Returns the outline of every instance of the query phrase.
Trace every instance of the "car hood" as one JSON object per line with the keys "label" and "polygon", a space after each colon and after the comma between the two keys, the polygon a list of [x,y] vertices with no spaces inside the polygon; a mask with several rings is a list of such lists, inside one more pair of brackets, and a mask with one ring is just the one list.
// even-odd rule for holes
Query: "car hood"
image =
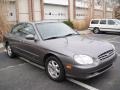
{"label": "car hood", "polygon": [[110,43],[101,41],[89,40],[91,39],[84,38],[78,35],[79,36],[70,36],[65,38],[61,38],[48,40],[45,41],[44,45],[48,47],[47,48],[53,51],[63,54],[71,56],[72,54],[72,56],[77,54],[77,55],[79,54],[88,55],[92,57],[97,57],[101,54],[109,50],[113,49],[112,45]]}

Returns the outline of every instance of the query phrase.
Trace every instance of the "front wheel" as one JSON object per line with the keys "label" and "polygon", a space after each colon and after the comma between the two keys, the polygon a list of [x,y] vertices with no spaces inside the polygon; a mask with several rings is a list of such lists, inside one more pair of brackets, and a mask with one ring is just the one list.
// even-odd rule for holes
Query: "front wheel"
{"label": "front wheel", "polygon": [[52,56],[49,56],[51,57],[47,58],[45,65],[46,68],[46,72],[47,74],[52,80],[57,81],[63,81],[65,78],[65,72],[64,68],[62,64],[56,57]]}
{"label": "front wheel", "polygon": [[10,45],[7,45],[6,47],[7,55],[11,58],[15,57],[15,55],[13,51],[12,50]]}

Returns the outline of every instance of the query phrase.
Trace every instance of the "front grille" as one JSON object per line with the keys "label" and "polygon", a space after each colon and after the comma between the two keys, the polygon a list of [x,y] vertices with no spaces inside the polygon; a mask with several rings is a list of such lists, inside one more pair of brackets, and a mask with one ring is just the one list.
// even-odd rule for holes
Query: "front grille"
{"label": "front grille", "polygon": [[114,54],[114,50],[110,50],[106,52],[105,52],[98,56],[99,61],[100,60],[103,60],[107,58],[108,58]]}

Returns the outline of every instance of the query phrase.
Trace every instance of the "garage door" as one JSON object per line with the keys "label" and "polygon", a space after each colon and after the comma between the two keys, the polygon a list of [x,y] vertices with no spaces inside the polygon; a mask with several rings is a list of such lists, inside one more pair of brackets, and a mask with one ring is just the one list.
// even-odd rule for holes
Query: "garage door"
{"label": "garage door", "polygon": [[76,2],[76,19],[80,20],[78,19],[82,20],[80,19],[85,19],[88,14],[88,1],[86,0],[76,0],[75,4]]}
{"label": "garage door", "polygon": [[60,1],[56,0],[45,0],[44,3],[44,19],[51,20],[51,19],[54,20],[63,20],[68,19],[68,0],[58,0]]}
{"label": "garage door", "polygon": [[65,6],[51,5],[45,5],[45,9],[44,13],[45,19],[63,19],[61,20],[65,19],[68,19],[68,8]]}
{"label": "garage door", "polygon": [[76,19],[85,19],[87,14],[88,10],[87,8],[83,8],[77,7],[76,10]]}

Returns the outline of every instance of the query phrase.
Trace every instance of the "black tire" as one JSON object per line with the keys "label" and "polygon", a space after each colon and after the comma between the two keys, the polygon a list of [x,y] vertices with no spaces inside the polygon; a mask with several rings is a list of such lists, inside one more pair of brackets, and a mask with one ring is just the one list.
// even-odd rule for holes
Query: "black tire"
{"label": "black tire", "polygon": [[[51,56],[47,58],[45,65],[46,72],[49,78],[55,81],[61,82],[59,81],[64,81],[65,77],[65,72],[64,68],[62,64],[59,60],[60,59],[55,58],[57,57]],[[58,63],[59,68],[56,69],[59,69],[60,72],[56,74],[58,74],[58,77],[53,77],[50,72],[49,67],[51,65],[48,65],[52,62],[56,62],[57,63],[56,66]],[[53,70],[56,72],[57,72],[55,69]],[[53,69],[53,68],[52,67],[52,69]]]}
{"label": "black tire", "polygon": [[100,29],[98,28],[94,28],[93,31],[93,33],[98,34],[100,33]]}
{"label": "black tire", "polygon": [[11,58],[14,58],[16,55],[12,50],[10,45],[8,43],[6,46],[6,51],[7,55]]}

